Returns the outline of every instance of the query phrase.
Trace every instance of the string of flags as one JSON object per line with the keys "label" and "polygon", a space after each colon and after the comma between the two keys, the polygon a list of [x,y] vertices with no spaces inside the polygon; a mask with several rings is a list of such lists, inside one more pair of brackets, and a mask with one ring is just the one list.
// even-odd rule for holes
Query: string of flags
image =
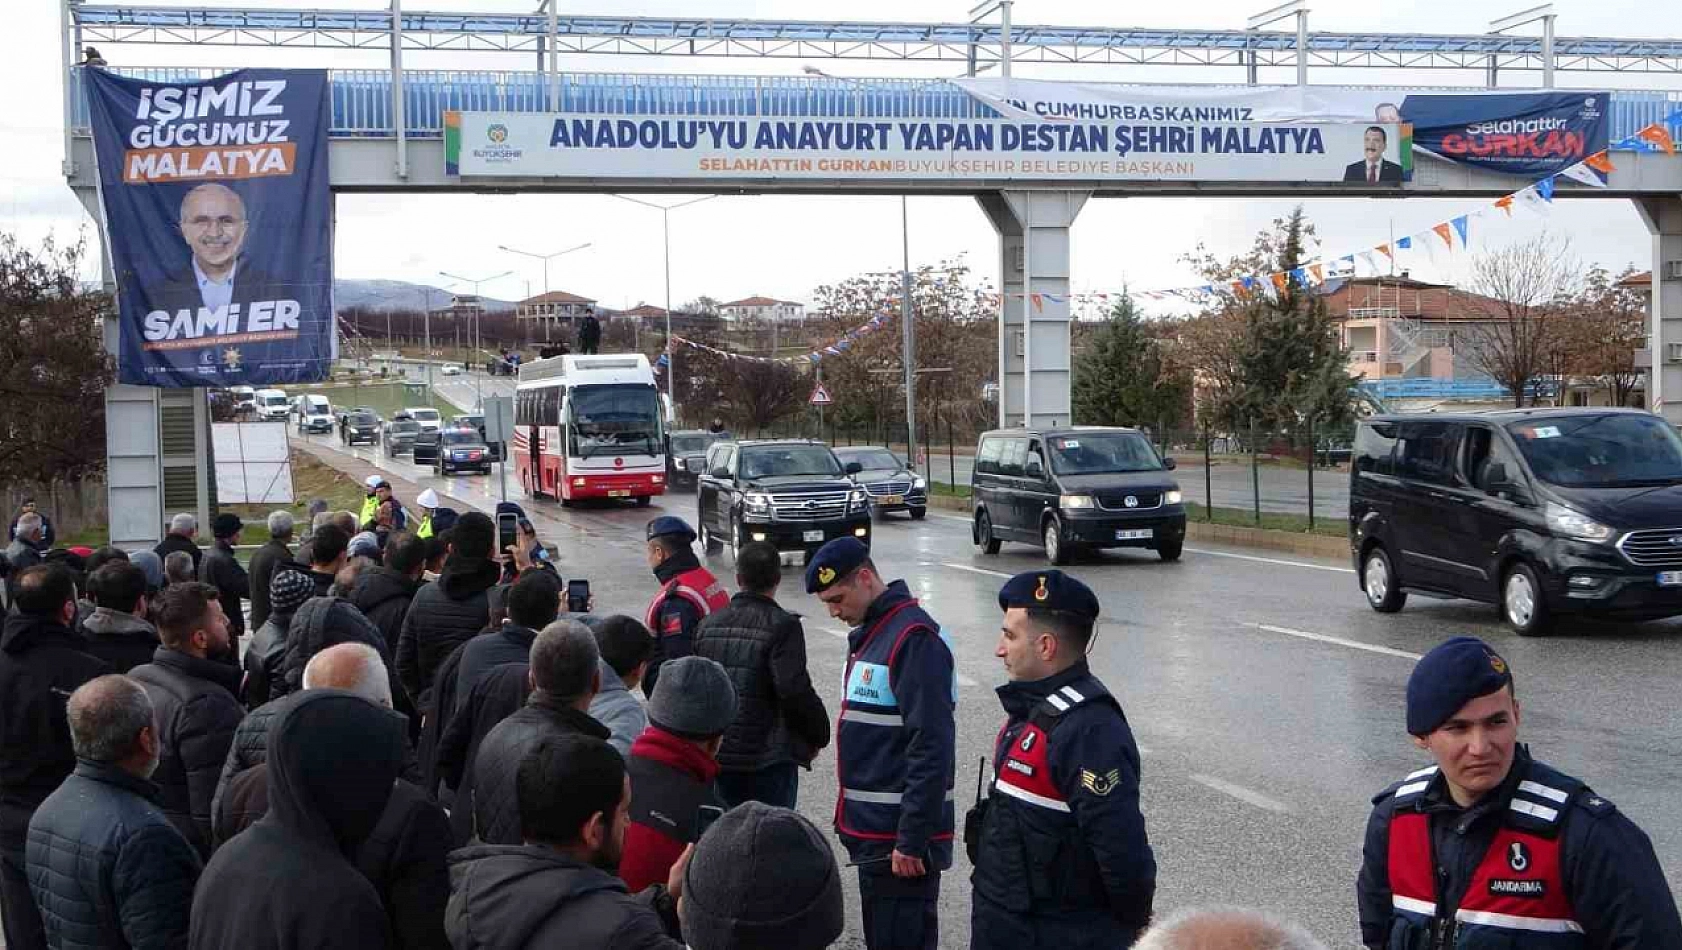
{"label": "string of flags", "polygon": [[1606,188],[1606,176],[1616,167],[1611,152],[1677,153],[1682,139],[1682,108],[1671,114],[1573,165],[1485,205],[1436,224],[1417,233],[1343,255],[1325,257],[1287,271],[1243,276],[1231,281],[1161,289],[1058,294],[1045,292],[978,292],[979,299],[999,305],[1006,297],[1019,300],[1026,296],[1037,311],[1047,303],[1102,304],[1128,296],[1199,303],[1230,294],[1242,297],[1263,294],[1271,296],[1286,293],[1291,286],[1315,288],[1330,280],[1361,276],[1363,268],[1369,276],[1389,273],[1400,252],[1423,252],[1434,258],[1439,248],[1449,253],[1471,246],[1475,220],[1498,213],[1510,219],[1516,209],[1546,217],[1550,213],[1560,179],[1568,179],[1591,187]]}
{"label": "string of flags", "polygon": [[[656,372],[662,371],[670,364],[671,348],[680,345],[693,349],[712,353],[733,361],[761,363],[777,363],[790,365],[809,364],[818,364],[825,358],[841,356],[851,349],[858,340],[879,330],[898,314],[896,310],[886,309],[878,313],[865,323],[848,331],[832,343],[799,356],[785,357],[768,357],[737,353],[708,345],[676,334],[672,335],[667,352],[661,354],[655,365]],[[898,298],[889,298],[889,303],[897,303]]]}

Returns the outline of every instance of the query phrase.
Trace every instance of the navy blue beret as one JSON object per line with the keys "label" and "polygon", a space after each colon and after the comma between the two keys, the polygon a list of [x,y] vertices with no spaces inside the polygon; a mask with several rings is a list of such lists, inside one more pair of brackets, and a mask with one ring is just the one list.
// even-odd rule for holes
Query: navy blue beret
{"label": "navy blue beret", "polygon": [[647,539],[651,540],[657,537],[681,537],[685,544],[693,542],[697,535],[683,519],[673,516],[662,516],[652,519],[647,525]]}
{"label": "navy blue beret", "polygon": [[1470,701],[1495,692],[1512,683],[1511,672],[1505,660],[1483,641],[1472,637],[1455,637],[1435,647],[1416,664],[1407,685],[1407,730],[1412,735],[1423,736],[1433,732]]}
{"label": "navy blue beret", "polygon": [[854,537],[842,537],[828,542],[815,553],[808,565],[805,576],[806,589],[808,593],[820,593],[851,573],[869,558],[869,549]]}
{"label": "navy blue beret", "polygon": [[1001,587],[998,597],[1000,608],[1006,610],[1013,608],[1039,608],[1069,612],[1092,620],[1096,619],[1100,611],[1099,601],[1091,589],[1082,582],[1058,570],[1023,572],[1013,577]]}

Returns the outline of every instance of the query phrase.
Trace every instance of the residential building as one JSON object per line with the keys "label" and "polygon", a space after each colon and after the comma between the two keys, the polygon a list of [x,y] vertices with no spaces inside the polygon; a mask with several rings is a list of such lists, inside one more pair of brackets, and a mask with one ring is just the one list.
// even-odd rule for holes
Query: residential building
{"label": "residential building", "polygon": [[595,311],[597,302],[593,299],[562,291],[552,291],[519,301],[515,308],[516,319],[520,321],[534,321],[527,326],[543,325],[546,333],[551,328],[565,324],[569,326],[578,318],[589,312]]}
{"label": "residential building", "polygon": [[1364,388],[1382,398],[1418,398],[1481,400],[1506,398],[1503,388],[1477,368],[1466,352],[1471,336],[1478,326],[1488,324],[1497,302],[1448,286],[1413,279],[1406,275],[1348,279],[1329,285],[1322,295],[1330,315],[1339,323],[1342,343],[1349,355],[1349,372],[1362,379]]}
{"label": "residential building", "polygon": [[805,318],[805,305],[797,302],[780,300],[764,296],[753,296],[719,305],[720,313],[728,321],[741,322],[764,321],[776,323],[793,322],[803,322]]}

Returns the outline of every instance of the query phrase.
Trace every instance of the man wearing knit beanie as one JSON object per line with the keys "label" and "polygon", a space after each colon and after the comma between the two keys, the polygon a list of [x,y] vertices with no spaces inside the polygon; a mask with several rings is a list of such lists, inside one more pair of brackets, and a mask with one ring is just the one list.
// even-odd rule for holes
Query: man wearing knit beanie
{"label": "man wearing knit beanie", "polygon": [[718,662],[700,657],[689,656],[667,661],[648,708],[650,725],[633,743],[626,767],[631,781],[632,795],[619,875],[633,893],[665,880],[687,845],[699,839],[707,818],[721,813],[723,804],[712,789],[719,769],[716,759],[724,734],[736,716],[737,695],[728,674]]}
{"label": "man wearing knit beanie", "polygon": [[728,812],[716,822],[696,846],[687,866],[678,910],[686,942],[692,950],[816,950],[830,946],[843,930],[843,900],[838,869],[831,847],[817,828],[797,812],[750,801]]}
{"label": "man wearing knit beanie", "polygon": [[1649,838],[1612,804],[1580,781],[1535,760],[1518,740],[1520,713],[1508,662],[1480,639],[1457,636],[1421,657],[1408,682],[1406,724],[1416,746],[1429,752],[1437,764],[1414,771],[1376,797],[1368,824],[1357,892],[1363,943],[1370,948],[1405,946],[1500,946],[1524,950],[1547,947],[1682,947],[1682,922]]}

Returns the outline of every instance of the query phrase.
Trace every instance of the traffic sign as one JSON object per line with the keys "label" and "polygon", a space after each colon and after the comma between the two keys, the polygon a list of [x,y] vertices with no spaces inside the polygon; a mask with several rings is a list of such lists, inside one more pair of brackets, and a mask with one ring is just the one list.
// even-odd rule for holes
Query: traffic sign
{"label": "traffic sign", "polygon": [[810,404],[816,406],[827,406],[833,404],[833,400],[826,388],[822,383],[818,383],[815,387],[809,399]]}

